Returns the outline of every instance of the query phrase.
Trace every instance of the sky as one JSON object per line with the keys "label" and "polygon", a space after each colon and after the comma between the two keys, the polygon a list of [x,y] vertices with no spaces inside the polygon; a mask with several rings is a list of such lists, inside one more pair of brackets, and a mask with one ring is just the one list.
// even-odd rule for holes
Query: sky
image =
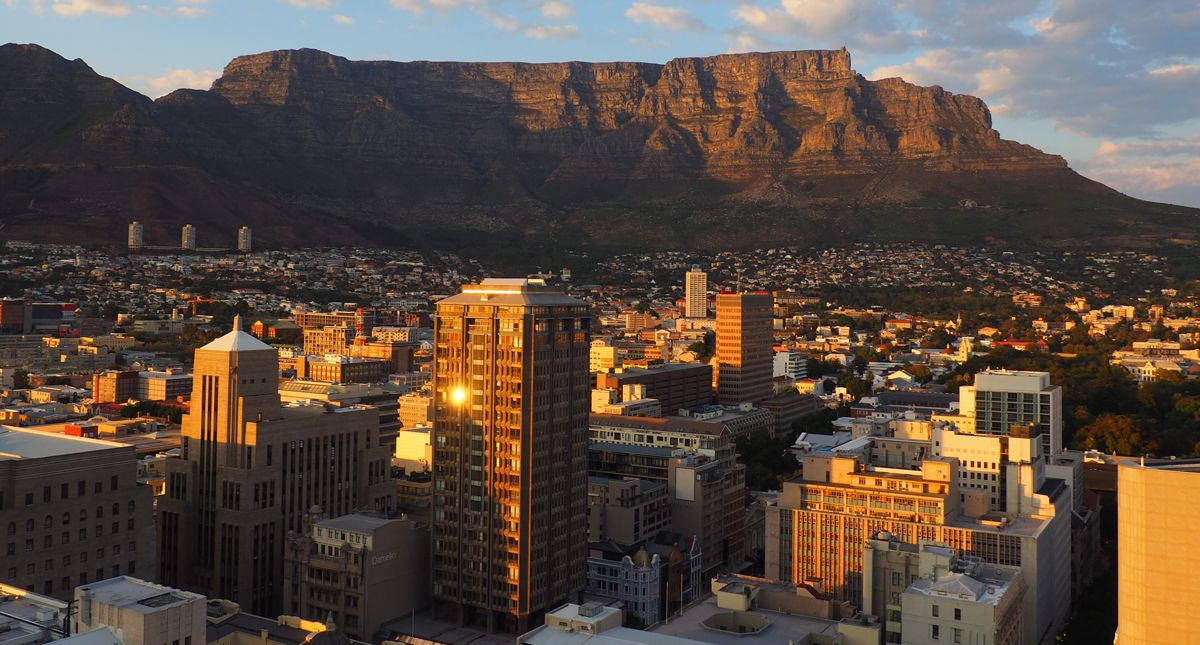
{"label": "sky", "polygon": [[628,60],[663,62],[672,58],[737,52],[848,47],[856,70],[869,79],[899,76],[916,83],[979,96],[988,102],[1000,135],[1064,156],[1075,170],[1129,194],[1158,201],[1200,206],[1200,0],[763,0],[0,0],[0,42],[38,43],[70,59],[82,58],[98,72],[154,98],[180,87],[206,88],[234,56],[278,49],[310,47],[354,59],[499,61]]}

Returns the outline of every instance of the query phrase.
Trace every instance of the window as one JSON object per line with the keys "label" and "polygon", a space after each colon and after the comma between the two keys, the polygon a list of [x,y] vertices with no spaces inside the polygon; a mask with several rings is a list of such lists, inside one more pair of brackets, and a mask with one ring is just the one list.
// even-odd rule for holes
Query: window
{"label": "window", "polygon": [[940,626],[935,624],[931,626],[931,640],[940,640]]}
{"label": "window", "polygon": [[53,524],[53,520],[52,516],[48,515],[44,517],[44,528],[52,528]]}
{"label": "window", "polygon": [[43,486],[43,502],[51,502],[51,486]]}
{"label": "window", "polygon": [[95,516],[98,520],[99,519],[103,517],[103,506],[98,506],[96,507]]}
{"label": "window", "polygon": [[17,531],[17,527],[15,522],[9,522],[7,530],[7,536],[14,536]]}
{"label": "window", "polygon": [[961,614],[961,609],[959,608],[955,608],[954,611],[954,619],[956,620],[960,620],[962,619]]}
{"label": "window", "polygon": [[962,643],[962,628],[953,628],[953,642],[957,644],[958,643]]}
{"label": "window", "polygon": [[120,504],[115,502],[112,506],[112,515],[116,516],[120,514]]}
{"label": "window", "polygon": [[940,614],[938,605],[934,604],[933,606],[932,604],[932,617],[939,617]]}
{"label": "window", "polygon": [[60,487],[60,498],[66,500],[69,496],[69,484],[63,483]]}
{"label": "window", "polygon": [[94,483],[94,491],[97,495],[98,494],[102,493],[102,482],[98,481]]}
{"label": "window", "polygon": [[119,487],[119,478],[116,474],[110,477],[110,491],[116,491]]}
{"label": "window", "polygon": [[69,525],[71,520],[71,516],[69,512],[64,512],[62,515],[62,523],[64,526]]}
{"label": "window", "polygon": [[77,485],[77,495],[81,497],[86,494],[86,481],[80,480]]}

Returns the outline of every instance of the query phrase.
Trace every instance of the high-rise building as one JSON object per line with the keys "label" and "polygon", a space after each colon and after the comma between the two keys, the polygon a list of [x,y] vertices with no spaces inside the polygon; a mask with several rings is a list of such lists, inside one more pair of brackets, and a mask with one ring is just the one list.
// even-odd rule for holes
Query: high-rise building
{"label": "high-rise building", "polygon": [[1196,596],[1195,581],[1200,569],[1200,530],[1196,530],[1200,511],[1195,502],[1200,494],[1200,461],[1191,460],[1154,465],[1131,463],[1118,466],[1117,490],[1118,526],[1117,542],[1118,614],[1118,642],[1122,645],[1147,645],[1153,643],[1183,643],[1200,641],[1200,616],[1188,599]]}
{"label": "high-rise building", "polygon": [[716,302],[716,380],[718,402],[725,405],[735,405],[745,402],[756,402],[770,397],[773,392],[773,299],[770,293],[726,293],[718,294]]}
{"label": "high-rise building", "polygon": [[523,631],[539,622],[541,614],[581,594],[585,586],[588,415],[590,405],[589,362],[590,311],[586,304],[534,279],[486,279],[438,302],[435,320],[434,389],[433,596],[437,613],[494,630]]}
{"label": "high-rise building", "polygon": [[194,250],[196,247],[196,230],[194,226],[190,224],[186,224],[182,226],[181,239],[181,248],[185,250]]}
{"label": "high-rise building", "polygon": [[707,274],[701,270],[698,265],[693,265],[690,271],[685,274],[685,318],[707,318],[708,314],[707,301]]}
{"label": "high-rise building", "polygon": [[135,220],[130,223],[128,229],[128,235],[127,244],[129,249],[141,249],[144,245],[144,231],[143,226],[140,222]]}
{"label": "high-rise building", "polygon": [[252,237],[251,228],[247,226],[243,226],[239,228],[237,242],[238,251],[245,252],[250,252],[252,248]]}
{"label": "high-rise building", "polygon": [[0,426],[0,529],[5,531],[6,550],[0,553],[0,579],[34,592],[62,599],[71,599],[73,587],[117,575],[132,574],[151,575],[154,569],[154,530],[152,488],[137,483],[137,457],[134,447],[113,442],[42,431]]}
{"label": "high-rise building", "polygon": [[280,405],[277,351],[241,330],[241,318],[236,316],[233,331],[195,351],[191,408],[182,421],[182,457],[165,462],[166,494],[158,498],[161,582],[232,601],[261,615],[280,614],[283,552],[287,532],[304,530],[306,514],[314,505],[338,516],[358,510],[386,512],[394,509],[394,485],[390,479],[390,447],[381,439],[379,410],[367,405],[330,406],[318,403]]}
{"label": "high-rise building", "polygon": [[974,421],[974,432],[981,434],[1007,435],[1012,427],[1034,424],[1042,431],[1043,453],[1048,456],[1058,455],[1062,450],[1063,433],[1062,422],[1062,391],[1060,386],[1051,385],[1049,372],[996,370],[976,373],[973,385],[960,388],[960,416]]}

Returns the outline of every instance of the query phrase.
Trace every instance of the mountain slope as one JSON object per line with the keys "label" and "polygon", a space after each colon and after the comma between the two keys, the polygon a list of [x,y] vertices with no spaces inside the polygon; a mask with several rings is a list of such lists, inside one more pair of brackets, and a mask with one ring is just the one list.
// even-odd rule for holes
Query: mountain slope
{"label": "mountain slope", "polygon": [[277,51],[235,58],[209,91],[181,90],[152,101],[38,46],[0,46],[0,234],[11,237],[120,241],[128,219],[145,221],[152,241],[171,243],[181,222],[196,223],[202,237],[225,238],[244,223],[256,228],[256,239],[275,245],[375,242],[537,248],[766,245],[771,243],[926,237],[964,243],[1001,240],[1058,244],[1086,230],[1090,241],[1137,242],[1195,233],[1195,211],[1135,201],[1072,172],[1061,158],[1000,137],[982,100],[891,79],[870,82],[854,72],[846,50],[784,52],[677,59],[665,63],[485,63],[353,61],[314,50]]}

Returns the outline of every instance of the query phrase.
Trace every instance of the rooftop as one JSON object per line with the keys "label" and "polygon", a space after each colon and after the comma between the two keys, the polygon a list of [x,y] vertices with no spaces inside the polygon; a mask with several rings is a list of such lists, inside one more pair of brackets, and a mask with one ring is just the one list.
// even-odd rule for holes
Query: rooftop
{"label": "rooftop", "polygon": [[320,527],[350,531],[360,533],[368,533],[395,520],[356,513],[319,521],[314,524]]}
{"label": "rooftop", "polygon": [[85,593],[96,602],[142,613],[154,613],[165,608],[206,600],[204,596],[148,582],[127,576],[120,576],[78,587],[77,590],[81,595]]}
{"label": "rooftop", "polygon": [[0,426],[0,461],[45,458],[127,447],[120,443],[110,441],[71,436],[54,432],[45,432],[7,426]]}
{"label": "rooftop", "polygon": [[710,597],[703,602],[688,609],[684,613],[654,627],[651,633],[672,636],[690,641],[728,645],[744,645],[748,643],[766,643],[775,644],[793,642],[802,643],[811,633],[832,637],[838,634],[837,621],[759,610],[741,613],[745,615],[758,616],[765,619],[767,625],[758,633],[741,634],[718,631],[704,625],[705,621],[718,614],[724,614],[730,611],[719,607],[715,597]]}
{"label": "rooftop", "polygon": [[249,334],[241,330],[241,316],[235,316],[232,331],[216,339],[200,348],[200,350],[211,351],[261,351],[266,350],[275,351],[275,349]]}

